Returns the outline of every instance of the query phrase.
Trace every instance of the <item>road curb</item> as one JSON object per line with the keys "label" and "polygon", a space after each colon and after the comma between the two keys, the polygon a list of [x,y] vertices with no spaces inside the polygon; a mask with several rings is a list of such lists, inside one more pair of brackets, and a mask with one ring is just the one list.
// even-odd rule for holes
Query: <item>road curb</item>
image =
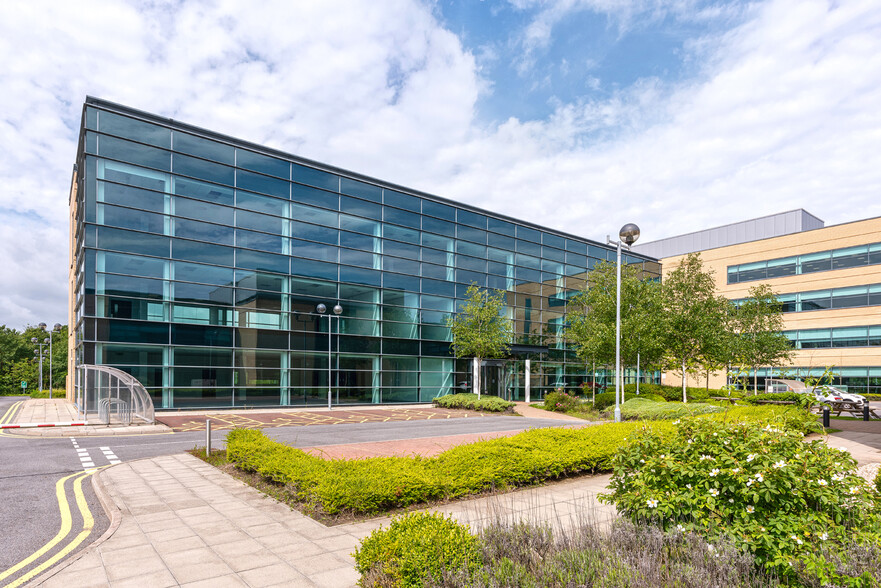
{"label": "road curb", "polygon": [[87,547],[81,550],[75,555],[60,562],[36,578],[32,580],[34,586],[39,586],[83,557],[93,552],[113,535],[120,526],[122,519],[122,512],[106,490],[100,477],[103,472],[113,466],[109,466],[91,476],[92,486],[98,500],[110,520],[108,528],[102,535]]}

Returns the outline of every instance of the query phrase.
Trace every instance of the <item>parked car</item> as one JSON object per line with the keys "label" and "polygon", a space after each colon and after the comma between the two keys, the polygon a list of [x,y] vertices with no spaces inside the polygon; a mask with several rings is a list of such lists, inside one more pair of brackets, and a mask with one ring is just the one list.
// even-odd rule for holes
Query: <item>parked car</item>
{"label": "parked car", "polygon": [[814,387],[807,389],[821,402],[848,402],[860,407],[867,401],[866,398],[858,394],[849,393],[828,385]]}

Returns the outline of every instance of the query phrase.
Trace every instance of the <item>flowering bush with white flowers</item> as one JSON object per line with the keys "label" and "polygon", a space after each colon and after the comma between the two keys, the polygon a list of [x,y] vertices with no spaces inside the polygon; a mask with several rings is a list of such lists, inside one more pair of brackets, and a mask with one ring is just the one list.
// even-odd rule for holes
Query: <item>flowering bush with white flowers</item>
{"label": "flowering bush with white flowers", "polygon": [[758,565],[771,568],[782,577],[798,581],[806,576],[821,583],[861,585],[860,572],[853,576],[853,566],[838,565],[847,561],[850,545],[867,545],[881,552],[881,500],[881,495],[855,473],[856,462],[847,452],[831,449],[821,440],[805,442],[801,432],[751,423],[732,423],[690,419],[677,424],[675,436],[662,438],[648,430],[629,435],[631,441],[616,457],[610,493],[600,499],[615,504],[619,512],[633,520],[651,522],[667,529],[682,529],[702,535],[711,542],[726,537],[753,554]]}

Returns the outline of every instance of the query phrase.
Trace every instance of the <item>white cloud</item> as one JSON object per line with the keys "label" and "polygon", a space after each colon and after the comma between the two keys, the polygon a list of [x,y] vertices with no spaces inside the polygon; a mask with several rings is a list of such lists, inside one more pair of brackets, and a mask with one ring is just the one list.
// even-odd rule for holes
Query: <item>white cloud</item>
{"label": "white cloud", "polygon": [[[881,182],[877,156],[881,149],[881,10],[873,0],[854,0],[836,5],[818,0],[775,0],[743,9],[751,20],[725,34],[690,40],[689,47],[705,66],[699,78],[677,84],[647,78],[603,101],[583,99],[558,105],[545,120],[511,120],[483,128],[474,110],[479,95],[492,86],[456,36],[439,24],[430,5],[415,1],[341,2],[330,11],[323,3],[262,2],[260,11],[238,2],[156,2],[148,4],[91,0],[77,3],[7,2],[0,5],[0,110],[0,139],[5,148],[0,164],[0,251],[4,289],[0,294],[0,323],[66,322],[67,196],[83,97],[90,94],[444,196],[599,240],[630,220],[642,225],[644,241],[802,206],[830,223],[881,214],[876,195]],[[523,8],[548,11],[546,34],[553,35],[553,10],[587,6],[625,22],[628,14],[651,14],[661,5],[649,2],[568,2],[545,6],[522,0]],[[711,6],[693,14],[694,19],[717,17]],[[669,8],[688,18],[687,2]]]}

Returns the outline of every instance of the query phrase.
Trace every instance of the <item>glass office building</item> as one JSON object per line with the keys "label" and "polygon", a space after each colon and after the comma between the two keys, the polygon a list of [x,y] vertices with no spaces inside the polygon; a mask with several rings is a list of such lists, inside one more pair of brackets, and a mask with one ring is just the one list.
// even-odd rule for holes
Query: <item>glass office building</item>
{"label": "glass office building", "polygon": [[[533,399],[558,386],[575,387],[596,376],[576,359],[561,337],[566,299],[584,287],[587,271],[601,260],[614,260],[614,250],[604,245],[318,163],[90,97],[85,104],[71,195],[71,309],[76,363],[116,366],[138,378],[150,390],[157,408],[326,405],[330,386],[333,404],[424,402],[470,385],[470,360],[452,357],[447,322],[471,283],[503,291],[516,334],[509,358],[485,362],[482,382],[486,392],[521,399],[525,388],[524,359],[532,359],[530,385]],[[656,259],[627,254],[627,263],[641,264],[652,276],[660,273]],[[325,315],[315,311],[321,303],[329,310]],[[337,318],[330,309],[343,307]]]}

